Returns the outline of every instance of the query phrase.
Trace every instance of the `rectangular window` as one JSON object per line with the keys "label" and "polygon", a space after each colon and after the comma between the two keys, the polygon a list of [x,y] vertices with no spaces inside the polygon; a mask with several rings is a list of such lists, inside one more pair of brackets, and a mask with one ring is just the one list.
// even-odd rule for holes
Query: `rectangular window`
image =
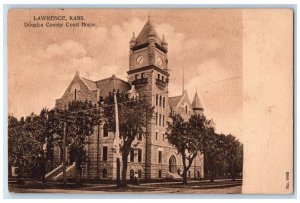
{"label": "rectangular window", "polygon": [[138,74],[135,74],[135,80],[139,79],[138,78]]}
{"label": "rectangular window", "polygon": [[161,178],[162,178],[162,170],[158,170],[158,177]]}
{"label": "rectangular window", "polygon": [[197,177],[200,178],[200,171],[197,171]]}
{"label": "rectangular window", "polygon": [[163,142],[165,139],[165,134],[163,132]]}
{"label": "rectangular window", "polygon": [[108,157],[108,147],[107,146],[103,146],[103,161],[107,161]]}
{"label": "rectangular window", "polygon": [[158,80],[160,80],[160,74],[158,74]]}
{"label": "rectangular window", "polygon": [[143,79],[145,74],[146,73],[141,73],[141,79]]}
{"label": "rectangular window", "polygon": [[156,140],[158,140],[158,132],[156,132]]}
{"label": "rectangular window", "polygon": [[165,97],[163,97],[163,108],[165,108]]}
{"label": "rectangular window", "polygon": [[165,116],[163,114],[162,126],[164,127],[165,120]]}
{"label": "rectangular window", "polygon": [[156,94],[156,106],[158,106],[158,94]]}
{"label": "rectangular window", "polygon": [[130,153],[130,162],[134,162],[134,150],[131,150]]}
{"label": "rectangular window", "polygon": [[138,162],[142,162],[142,150],[140,149],[138,149]]}
{"label": "rectangular window", "polygon": [[191,172],[189,170],[188,172],[188,177],[190,177],[191,176]]}
{"label": "rectangular window", "polygon": [[159,126],[161,126],[161,114],[159,114]]}
{"label": "rectangular window", "polygon": [[158,125],[158,113],[156,111],[156,125]]}
{"label": "rectangular window", "polygon": [[103,137],[108,137],[108,125],[105,123],[103,126]]}
{"label": "rectangular window", "polygon": [[164,76],[162,76],[162,81],[164,81]]}
{"label": "rectangular window", "polygon": [[162,96],[160,94],[159,99],[159,107],[163,106],[162,105]]}
{"label": "rectangular window", "polygon": [[162,151],[158,151],[158,163],[162,163]]}

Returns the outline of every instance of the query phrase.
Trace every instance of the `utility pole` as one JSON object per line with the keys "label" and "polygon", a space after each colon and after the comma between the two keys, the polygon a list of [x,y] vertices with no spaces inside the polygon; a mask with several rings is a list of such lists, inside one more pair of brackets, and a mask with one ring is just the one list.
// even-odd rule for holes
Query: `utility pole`
{"label": "utility pole", "polygon": [[184,69],[182,67],[182,72],[183,76],[182,81],[182,96],[184,93],[184,89],[185,91],[184,85],[185,81],[184,83]]}
{"label": "utility pole", "polygon": [[115,137],[116,153],[117,172],[116,183],[118,188],[119,187],[121,186],[120,173],[120,155],[119,142],[120,144],[119,137],[119,124],[118,111],[118,107],[116,93],[114,93],[114,99],[115,115],[115,119],[116,119],[115,123],[116,128]]}
{"label": "utility pole", "polygon": [[65,189],[66,183],[66,121],[64,121],[63,126],[63,186]]}

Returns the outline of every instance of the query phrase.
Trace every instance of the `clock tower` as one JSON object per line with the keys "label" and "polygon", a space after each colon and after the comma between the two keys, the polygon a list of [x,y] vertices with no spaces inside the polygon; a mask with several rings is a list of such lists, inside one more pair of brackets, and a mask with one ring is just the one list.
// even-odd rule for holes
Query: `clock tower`
{"label": "clock tower", "polygon": [[[129,57],[129,71],[127,72],[129,76],[129,83],[135,86],[136,91],[147,98],[149,102],[154,108],[154,117],[149,128],[150,133],[146,136],[145,149],[146,147],[145,158],[145,178],[149,179],[153,177],[159,177],[162,172],[159,165],[152,163],[157,163],[157,153],[165,143],[161,143],[165,136],[169,111],[168,96],[168,84],[169,80],[168,61],[168,45],[163,35],[161,39],[156,31],[150,16],[148,20],[136,38],[134,32],[132,38],[129,43],[130,44]],[[160,148],[156,147],[160,145]]]}
{"label": "clock tower", "polygon": [[163,35],[162,40],[158,35],[150,17],[148,17],[148,20],[141,31],[136,38],[134,32],[132,38],[130,41],[130,45],[129,68],[130,72],[135,69],[139,69],[139,68],[148,66],[153,65],[168,73],[168,57],[167,59],[168,45]]}

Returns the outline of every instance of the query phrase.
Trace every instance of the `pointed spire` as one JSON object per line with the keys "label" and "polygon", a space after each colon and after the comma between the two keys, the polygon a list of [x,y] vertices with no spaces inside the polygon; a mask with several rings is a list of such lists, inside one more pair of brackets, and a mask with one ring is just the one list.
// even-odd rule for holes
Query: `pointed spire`
{"label": "pointed spire", "polygon": [[156,36],[156,32],[153,23],[152,25],[152,20],[150,16],[148,18],[148,22],[146,22],[150,24],[149,25],[150,28],[148,36]]}
{"label": "pointed spire", "polygon": [[133,41],[134,39],[136,42],[135,33],[136,32],[133,32],[133,35],[131,40]]}
{"label": "pointed spire", "polygon": [[148,21],[151,25],[152,22],[152,19],[150,13],[148,15]]}
{"label": "pointed spire", "polygon": [[129,43],[130,45],[130,47],[132,47],[136,45],[136,41],[137,41],[135,37],[135,33],[133,31],[133,35]]}
{"label": "pointed spire", "polygon": [[162,41],[163,42],[161,42],[163,47],[166,49],[168,49],[168,43],[166,41],[165,36],[163,33]]}
{"label": "pointed spire", "polygon": [[182,81],[182,95],[184,95],[184,89],[185,91],[184,85],[185,81],[184,83],[184,69],[182,67],[182,72],[183,76]]}
{"label": "pointed spire", "polygon": [[199,98],[197,91],[196,91],[192,104],[193,109],[196,111],[196,110],[200,110],[203,111],[203,106]]}
{"label": "pointed spire", "polygon": [[162,43],[166,43],[165,36],[163,33],[162,42]]}
{"label": "pointed spire", "polygon": [[153,21],[150,15],[148,15],[148,17],[147,21],[142,29],[139,33],[136,38],[136,46],[139,45],[144,44],[149,42],[149,40],[151,41],[155,41],[156,43],[161,44],[161,40],[156,31],[154,26]]}

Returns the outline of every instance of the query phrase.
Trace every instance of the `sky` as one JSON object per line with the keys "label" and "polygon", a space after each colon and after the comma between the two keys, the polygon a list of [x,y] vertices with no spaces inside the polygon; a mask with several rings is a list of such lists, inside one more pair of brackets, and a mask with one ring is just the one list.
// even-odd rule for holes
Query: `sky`
{"label": "sky", "polygon": [[[81,76],[94,80],[99,80],[114,75],[126,80],[129,61],[129,41],[134,31],[137,36],[150,15],[160,38],[164,33],[168,46],[169,69],[170,73],[169,96],[181,95],[182,89],[182,79],[184,74],[184,87],[188,92],[191,101],[197,89],[204,107],[205,114],[209,119],[213,119],[216,125],[216,131],[227,134],[231,133],[242,140],[242,112],[243,108],[242,69],[242,11],[237,9],[158,9],[151,10],[137,9],[85,9],[25,10],[10,10],[8,18],[8,85],[9,113],[19,118],[34,113],[38,114],[43,107],[53,108],[56,100],[62,96],[77,71],[79,71]],[[86,22],[96,23],[96,28],[40,28],[24,27],[24,23],[34,23],[33,16],[47,15],[84,16]]]}

